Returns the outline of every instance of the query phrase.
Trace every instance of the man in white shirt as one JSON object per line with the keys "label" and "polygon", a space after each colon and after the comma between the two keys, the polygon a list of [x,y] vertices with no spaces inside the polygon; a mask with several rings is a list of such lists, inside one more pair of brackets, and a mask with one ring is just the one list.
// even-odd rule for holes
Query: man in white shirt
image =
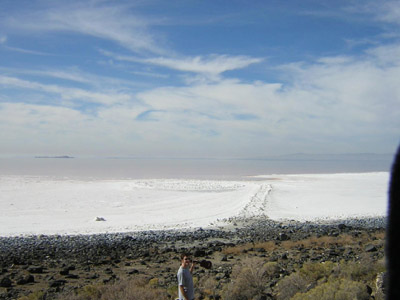
{"label": "man in white shirt", "polygon": [[181,265],[177,273],[178,285],[179,300],[194,300],[194,288],[193,283],[192,274],[195,264],[191,262],[191,258],[189,254],[185,253],[184,252],[181,256]]}

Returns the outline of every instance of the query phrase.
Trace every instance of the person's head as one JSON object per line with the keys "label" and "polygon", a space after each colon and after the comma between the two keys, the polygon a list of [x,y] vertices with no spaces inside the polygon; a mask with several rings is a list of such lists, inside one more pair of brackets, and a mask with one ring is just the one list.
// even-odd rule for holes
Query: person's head
{"label": "person's head", "polygon": [[189,267],[189,265],[191,262],[191,255],[188,253],[182,253],[181,256],[181,263],[182,267]]}

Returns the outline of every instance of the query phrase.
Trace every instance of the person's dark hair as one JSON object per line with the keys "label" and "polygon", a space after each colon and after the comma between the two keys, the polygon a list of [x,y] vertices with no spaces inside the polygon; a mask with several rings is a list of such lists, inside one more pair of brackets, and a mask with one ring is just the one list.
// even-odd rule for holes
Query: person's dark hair
{"label": "person's dark hair", "polygon": [[400,260],[399,256],[400,250],[400,178],[400,145],[399,147],[392,168],[389,192],[389,218],[387,230],[387,237],[386,252],[388,259],[388,270],[389,278],[387,299],[400,299],[400,288],[399,284],[400,280]]}
{"label": "person's dark hair", "polygon": [[181,252],[181,260],[185,259],[183,258],[186,257],[191,257],[191,254],[187,252],[183,252],[182,254]]}

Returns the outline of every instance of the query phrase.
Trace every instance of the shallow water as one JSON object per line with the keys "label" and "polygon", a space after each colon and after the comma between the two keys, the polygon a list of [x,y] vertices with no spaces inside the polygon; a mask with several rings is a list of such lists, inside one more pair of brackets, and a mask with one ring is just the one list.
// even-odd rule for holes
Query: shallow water
{"label": "shallow water", "polygon": [[244,177],[258,175],[283,174],[360,173],[369,172],[390,171],[391,156],[369,159],[352,158],[332,159],[282,159],[256,160],[190,159],[148,159],[72,158],[67,159],[57,158],[0,158],[0,175],[48,176],[57,178],[94,179],[123,179],[168,178],[240,180]]}

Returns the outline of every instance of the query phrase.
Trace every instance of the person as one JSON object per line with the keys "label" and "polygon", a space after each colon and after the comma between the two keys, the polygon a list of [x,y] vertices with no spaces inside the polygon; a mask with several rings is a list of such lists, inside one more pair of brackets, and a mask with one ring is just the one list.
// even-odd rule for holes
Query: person
{"label": "person", "polygon": [[179,300],[195,300],[194,293],[194,288],[192,274],[193,270],[195,266],[195,263],[191,261],[191,256],[187,253],[181,253],[181,264],[179,269],[177,273],[178,285],[178,294]]}

